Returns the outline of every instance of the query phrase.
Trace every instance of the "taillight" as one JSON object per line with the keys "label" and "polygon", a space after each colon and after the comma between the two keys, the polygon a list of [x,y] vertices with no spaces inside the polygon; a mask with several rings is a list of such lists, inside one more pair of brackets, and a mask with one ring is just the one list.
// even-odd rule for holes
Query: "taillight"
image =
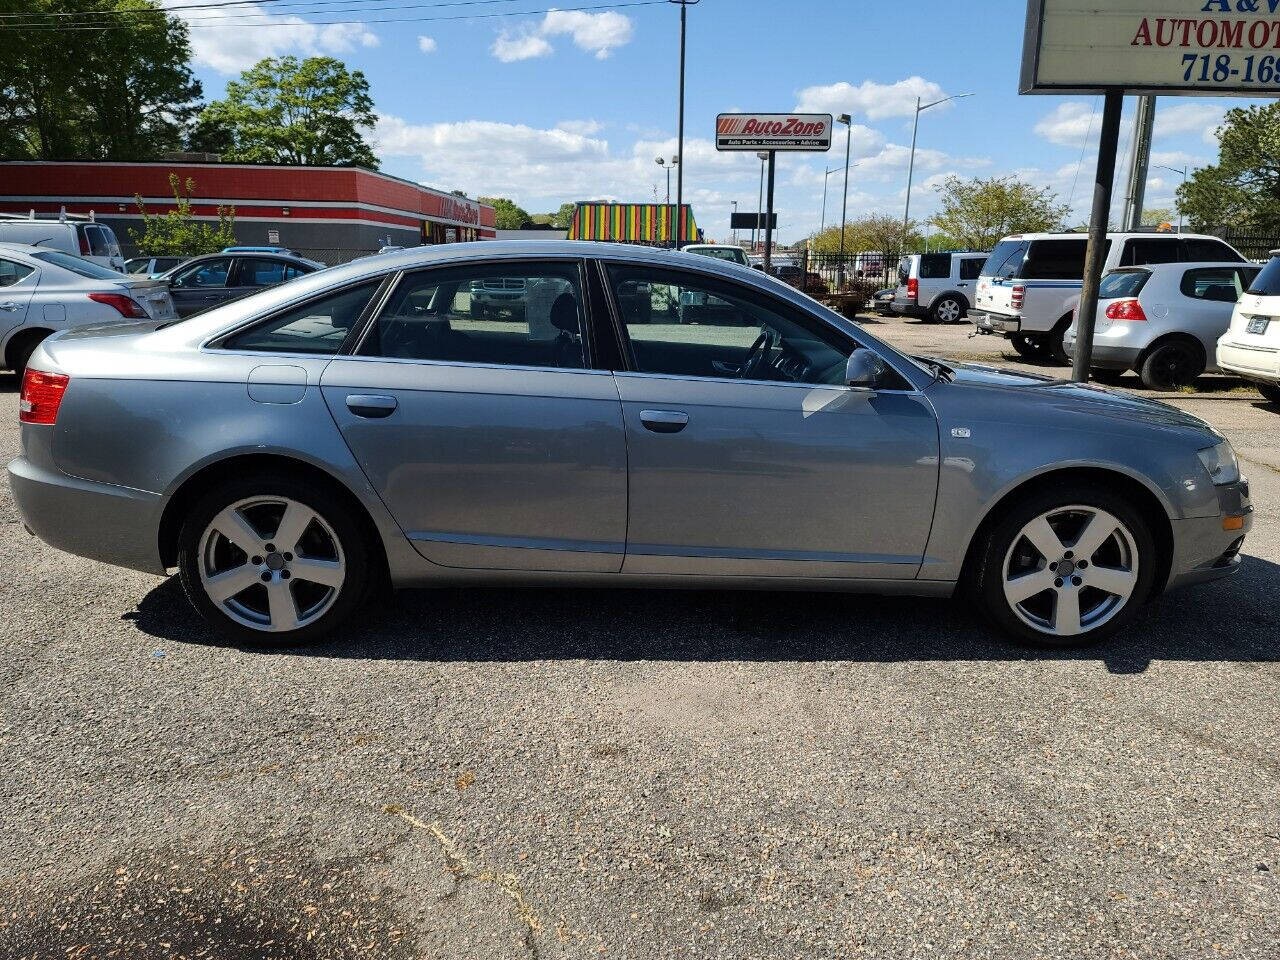
{"label": "taillight", "polygon": [[90,300],[112,306],[124,317],[132,319],[147,319],[148,315],[138,303],[124,294],[95,292],[87,294]]}
{"label": "taillight", "polygon": [[21,423],[38,424],[55,424],[59,407],[69,382],[68,375],[49,373],[28,367],[25,371],[22,383],[19,404],[19,418]]}
{"label": "taillight", "polygon": [[1136,299],[1126,299],[1115,301],[1108,305],[1104,314],[1110,320],[1135,321],[1148,321],[1140,302]]}
{"label": "taillight", "polygon": [[914,278],[909,278],[907,281],[907,295],[909,300],[913,301],[917,301],[919,288],[918,279]]}
{"label": "taillight", "polygon": [[1025,285],[1018,284],[1011,287],[1011,307],[1016,310],[1020,310],[1023,306],[1025,294]]}

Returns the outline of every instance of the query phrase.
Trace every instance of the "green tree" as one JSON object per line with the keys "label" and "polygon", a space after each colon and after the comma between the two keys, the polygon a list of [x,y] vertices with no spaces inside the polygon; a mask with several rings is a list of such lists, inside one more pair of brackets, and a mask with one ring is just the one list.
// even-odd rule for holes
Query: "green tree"
{"label": "green tree", "polygon": [[1177,192],[1178,206],[1195,229],[1222,226],[1280,227],[1280,103],[1229,110],[1218,130],[1219,163],[1196,170]]}
{"label": "green tree", "polygon": [[558,229],[567,230],[570,226],[577,207],[577,202],[566,202],[561,205],[555,214],[552,215],[551,224]]}
{"label": "green tree", "polygon": [[148,212],[140,195],[135,195],[135,200],[143,219],[143,231],[129,230],[130,235],[142,253],[151,256],[179,256],[188,257],[215,252],[235,243],[234,226],[235,208],[217,207],[217,226],[197,220],[191,212],[190,196],[195,186],[194,181],[188,178],[183,185],[176,173],[170,173],[168,180],[174,197],[175,209],[161,214],[152,214]]}
{"label": "green tree", "polygon": [[217,142],[220,138],[231,145],[220,153],[228,161],[315,165],[360,166],[376,169],[379,164],[361,131],[373,128],[376,119],[367,81],[361,71],[348,71],[344,64],[330,57],[310,57],[300,62],[292,57],[264,59],[227,84],[226,98],[212,103],[201,114],[199,127],[207,139]]}
{"label": "green tree", "polygon": [[1142,215],[1141,222],[1144,225],[1157,227],[1165,223],[1171,223],[1176,221],[1177,217],[1176,212],[1170,208],[1144,208]]}
{"label": "green tree", "polygon": [[[181,146],[185,128],[197,109],[202,87],[191,75],[187,26],[146,0],[0,0],[0,13],[25,15],[33,19],[22,21],[8,20],[0,31],[0,148],[8,158],[148,160]],[[109,11],[115,23],[129,24],[129,29],[89,30],[56,29],[101,21],[103,11]]]}
{"label": "green tree", "polygon": [[[901,218],[885,215],[874,214],[845,222],[844,249],[846,253],[871,252],[879,253],[923,249],[924,241],[915,221],[908,222],[905,232]],[[839,252],[841,244],[841,231],[838,223],[813,236],[810,243],[816,252],[829,254]]]}
{"label": "green tree", "polygon": [[1037,188],[1012,177],[964,180],[951,176],[938,187],[942,209],[930,221],[941,231],[962,245],[975,250],[988,250],[1003,237],[1015,233],[1059,230],[1068,211],[1068,205],[1059,203],[1056,194],[1048,187]]}
{"label": "green tree", "polygon": [[496,228],[503,230],[516,230],[521,229],[532,222],[530,214],[511,200],[506,198],[496,197],[480,197],[479,202],[493,206],[496,213]]}

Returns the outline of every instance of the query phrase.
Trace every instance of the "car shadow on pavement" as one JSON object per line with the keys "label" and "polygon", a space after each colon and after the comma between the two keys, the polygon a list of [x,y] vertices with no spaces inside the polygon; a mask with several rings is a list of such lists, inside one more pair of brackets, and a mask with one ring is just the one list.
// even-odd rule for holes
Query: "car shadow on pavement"
{"label": "car shadow on pavement", "polygon": [[0,372],[0,394],[19,393],[20,385],[19,379],[16,374],[8,371]]}
{"label": "car shadow on pavement", "polygon": [[393,600],[372,604],[363,621],[314,646],[281,648],[262,645],[241,646],[212,631],[187,604],[175,576],[145,595],[137,609],[123,616],[148,635],[177,643],[232,647],[268,654],[381,660],[501,662],[545,660],[782,661],[847,661],[851,662],[1097,660],[1116,674],[1142,673],[1155,661],[1280,662],[1280,565],[1249,556],[1236,576],[1224,582],[1191,587],[1158,598],[1129,629],[1099,645],[1057,650],[1021,646],[1001,638],[959,601],[821,593],[535,588],[452,588],[400,591]]}

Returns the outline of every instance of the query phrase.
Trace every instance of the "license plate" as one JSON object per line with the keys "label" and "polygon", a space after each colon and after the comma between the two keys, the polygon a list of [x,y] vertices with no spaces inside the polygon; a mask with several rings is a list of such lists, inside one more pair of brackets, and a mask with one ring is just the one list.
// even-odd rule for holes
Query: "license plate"
{"label": "license plate", "polygon": [[1262,316],[1256,316],[1251,318],[1247,326],[1246,332],[1249,334],[1261,335],[1266,333],[1271,318]]}

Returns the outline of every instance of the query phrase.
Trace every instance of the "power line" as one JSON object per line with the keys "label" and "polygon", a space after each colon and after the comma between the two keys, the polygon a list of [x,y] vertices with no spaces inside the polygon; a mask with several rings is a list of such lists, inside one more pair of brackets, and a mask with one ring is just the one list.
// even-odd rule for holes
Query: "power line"
{"label": "power line", "polygon": [[[537,15],[553,12],[568,12],[631,8],[664,4],[668,0],[632,0],[632,2],[619,2],[570,7],[560,7],[481,14],[465,14],[431,17],[363,18],[359,19],[304,21],[315,26],[367,24],[433,22],[492,19]],[[76,21],[72,24],[10,23],[0,24],[0,31],[20,29],[30,32],[61,32],[102,31],[116,29],[135,29],[148,24],[135,22],[90,24]],[[254,26],[252,19],[245,23],[246,18],[260,18],[271,15],[245,13],[203,18],[178,18],[190,28],[195,29],[233,25]],[[309,11],[325,15],[359,12],[355,7],[332,11]],[[428,9],[449,4],[410,5],[402,9]],[[313,5],[321,0],[308,0]]]}

